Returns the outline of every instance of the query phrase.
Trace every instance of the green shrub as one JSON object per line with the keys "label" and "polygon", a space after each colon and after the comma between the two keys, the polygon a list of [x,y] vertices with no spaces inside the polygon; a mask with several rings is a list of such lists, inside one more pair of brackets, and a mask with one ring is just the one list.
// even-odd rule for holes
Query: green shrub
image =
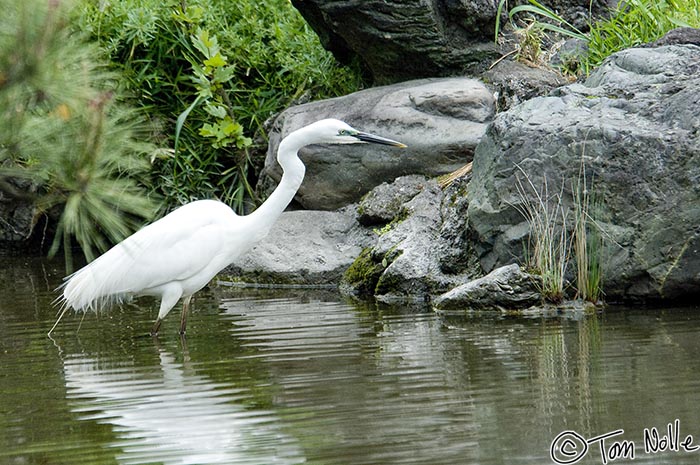
{"label": "green shrub", "polygon": [[38,216],[56,210],[60,216],[50,253],[54,254],[64,245],[67,267],[71,268],[71,239],[75,238],[88,259],[125,237],[155,213],[157,204],[137,182],[149,169],[148,157],[155,151],[140,132],[141,124],[134,112],[119,102],[119,95],[114,87],[114,76],[107,72],[98,49],[83,40],[68,27],[66,2],[0,0],[3,13],[0,17],[0,180],[17,178],[29,181],[37,191],[33,198]]}
{"label": "green shrub", "polygon": [[234,2],[227,0],[125,0],[117,2],[82,0],[83,6],[76,22],[102,45],[124,77],[123,83],[147,109],[159,127],[161,140],[176,150],[157,161],[154,188],[165,196],[169,204],[179,204],[195,198],[217,197],[241,210],[246,193],[251,194],[248,182],[251,153],[266,146],[264,122],[294,101],[343,95],[361,87],[359,72],[339,67],[330,54],[323,50],[314,34],[288,0],[245,0]]}

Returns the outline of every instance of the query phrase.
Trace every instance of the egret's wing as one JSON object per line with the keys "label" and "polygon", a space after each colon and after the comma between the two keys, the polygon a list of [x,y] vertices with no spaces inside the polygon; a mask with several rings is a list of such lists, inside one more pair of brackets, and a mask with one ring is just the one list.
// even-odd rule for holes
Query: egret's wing
{"label": "egret's wing", "polygon": [[126,295],[136,294],[169,282],[188,279],[203,270],[222,250],[225,231],[224,222],[231,219],[232,211],[213,212],[196,202],[182,207],[158,221],[138,231],[71,276],[66,283],[63,295],[66,304],[76,309],[92,308],[105,305]]}

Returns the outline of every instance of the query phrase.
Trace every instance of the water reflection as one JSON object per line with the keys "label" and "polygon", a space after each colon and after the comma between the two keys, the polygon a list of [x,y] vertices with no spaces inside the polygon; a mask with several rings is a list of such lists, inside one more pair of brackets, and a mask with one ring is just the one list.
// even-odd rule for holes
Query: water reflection
{"label": "water reflection", "polygon": [[[458,338],[432,313],[408,313],[351,306],[340,302],[272,300],[260,301],[233,299],[222,303],[223,311],[233,320],[232,335],[246,346],[256,348],[250,356],[261,359],[262,365],[276,381],[275,399],[282,419],[287,420],[294,435],[314,445],[306,454],[310,462],[327,464],[402,463],[452,464],[457,463],[499,463],[501,450],[498,443],[508,435],[498,429],[493,421],[499,400],[489,393],[478,373],[484,356],[471,356],[476,351],[493,358],[510,351],[514,344],[504,335],[493,339],[490,332],[482,331],[471,340]],[[542,448],[537,456],[544,457],[547,448]],[[519,362],[521,371],[527,367]]]}
{"label": "water reflection", "polygon": [[159,463],[188,465],[215,464],[254,464],[271,463],[290,464],[303,462],[303,457],[294,439],[282,433],[276,425],[277,420],[271,412],[247,409],[244,402],[247,397],[245,390],[232,388],[199,375],[186,354],[184,362],[177,362],[174,355],[159,348],[157,370],[150,366],[137,366],[133,360],[128,362],[104,361],[90,357],[72,356],[64,364],[67,393],[73,411],[79,414],[79,420],[111,425],[117,439],[109,446],[122,451],[114,454],[119,464]]}

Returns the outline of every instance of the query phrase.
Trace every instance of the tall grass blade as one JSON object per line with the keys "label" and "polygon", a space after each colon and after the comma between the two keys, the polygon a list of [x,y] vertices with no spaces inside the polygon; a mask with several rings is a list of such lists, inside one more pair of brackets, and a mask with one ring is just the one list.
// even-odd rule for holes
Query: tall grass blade
{"label": "tall grass blade", "polygon": [[587,41],[587,36],[574,26],[548,8],[533,0],[529,0],[533,5],[520,5],[513,8],[509,14],[510,18],[519,13],[523,12],[527,12],[544,17],[560,24],[564,24],[567,26],[568,30],[561,28],[561,30],[567,30],[566,35],[582,39]]}
{"label": "tall grass blade", "polygon": [[180,114],[177,119],[176,122],[174,138],[174,150],[176,155],[179,147],[180,135],[183,127],[188,117],[191,112],[200,102],[203,98],[202,95],[198,95],[191,105]]}
{"label": "tall grass blade", "polygon": [[495,27],[494,43],[498,43],[498,39],[500,31],[500,27],[502,12],[507,0],[500,0],[497,9]]}

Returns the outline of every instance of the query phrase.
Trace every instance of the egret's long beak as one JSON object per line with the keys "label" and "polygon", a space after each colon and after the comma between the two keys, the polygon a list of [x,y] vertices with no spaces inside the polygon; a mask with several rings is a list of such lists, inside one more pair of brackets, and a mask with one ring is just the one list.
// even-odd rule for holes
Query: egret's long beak
{"label": "egret's long beak", "polygon": [[363,142],[380,144],[383,145],[387,145],[402,148],[408,147],[403,143],[371,134],[362,132],[357,132],[359,133],[353,134],[354,137]]}

